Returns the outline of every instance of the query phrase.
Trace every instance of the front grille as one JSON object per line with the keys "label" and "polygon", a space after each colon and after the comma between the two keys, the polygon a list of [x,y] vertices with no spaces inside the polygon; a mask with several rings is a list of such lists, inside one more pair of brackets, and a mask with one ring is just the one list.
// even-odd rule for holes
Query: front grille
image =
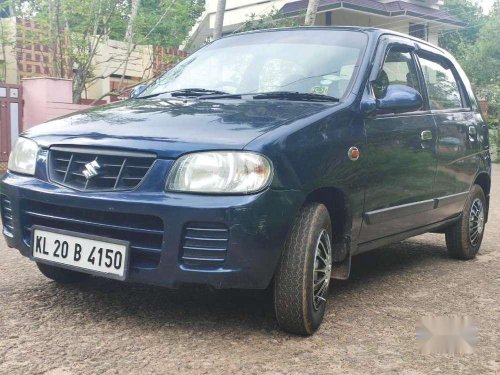
{"label": "front grille", "polygon": [[14,229],[12,213],[12,205],[10,201],[6,195],[1,195],[0,198],[1,213],[1,217],[3,225],[3,233],[8,236],[12,237]]}
{"label": "front grille", "polygon": [[229,236],[229,231],[227,227],[221,224],[205,223],[189,223],[184,229],[181,253],[181,262],[186,265],[190,266],[201,267],[216,268],[222,266],[225,260],[228,246]]}
{"label": "front grille", "polygon": [[[49,160],[49,174],[51,181],[55,182],[62,185],[83,191],[98,191],[131,190],[137,187],[150,169],[155,160],[155,156],[150,154],[128,153],[124,153],[111,151],[53,147],[50,151]],[[92,172],[92,168],[95,173],[89,178],[84,173]],[[89,163],[93,163],[93,167],[86,167]]]}
{"label": "front grille", "polygon": [[33,224],[58,229],[73,231],[78,233],[95,235],[113,239],[130,241],[131,257],[131,268],[156,268],[160,261],[164,230],[163,222],[159,217],[147,215],[111,212],[61,206],[35,201],[27,200],[22,202],[22,208],[24,216],[23,229],[24,240],[27,246],[31,246],[31,233]]}

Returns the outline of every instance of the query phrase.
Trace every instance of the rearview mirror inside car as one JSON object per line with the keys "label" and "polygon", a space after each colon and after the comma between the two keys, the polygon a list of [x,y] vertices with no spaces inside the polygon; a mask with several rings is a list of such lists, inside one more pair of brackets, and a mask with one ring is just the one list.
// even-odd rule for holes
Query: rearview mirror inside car
{"label": "rearview mirror inside car", "polygon": [[129,97],[130,98],[135,98],[137,97],[146,89],[147,85],[143,84],[142,84],[135,86],[131,91]]}

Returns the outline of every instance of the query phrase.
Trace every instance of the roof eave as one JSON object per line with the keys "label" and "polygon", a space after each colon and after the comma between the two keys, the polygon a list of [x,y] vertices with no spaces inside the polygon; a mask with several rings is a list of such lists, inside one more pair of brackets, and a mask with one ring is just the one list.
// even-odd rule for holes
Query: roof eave
{"label": "roof eave", "polygon": [[[358,11],[378,15],[389,17],[404,16],[409,16],[413,18],[419,18],[435,22],[454,25],[458,27],[464,27],[468,25],[466,23],[455,19],[445,19],[408,10],[386,11],[364,7],[360,5],[345,3],[344,1],[339,3],[325,5],[318,7],[318,13],[328,12],[337,9],[345,9]],[[306,8],[288,12],[281,12],[286,17],[294,17],[303,15],[306,10]],[[285,5],[282,9],[287,6]]]}

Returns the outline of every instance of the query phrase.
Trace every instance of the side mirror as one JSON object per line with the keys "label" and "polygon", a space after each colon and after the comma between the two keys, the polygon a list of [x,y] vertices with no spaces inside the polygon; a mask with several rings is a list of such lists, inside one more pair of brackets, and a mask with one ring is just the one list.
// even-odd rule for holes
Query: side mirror
{"label": "side mirror", "polygon": [[135,86],[131,91],[129,95],[129,98],[134,98],[138,97],[146,88],[148,86],[144,84],[140,84],[140,85]]}
{"label": "side mirror", "polygon": [[417,110],[423,106],[423,99],[420,93],[416,90],[408,86],[395,84],[387,86],[384,96],[376,100],[376,109],[385,112],[392,112],[396,113],[401,112],[407,112]]}

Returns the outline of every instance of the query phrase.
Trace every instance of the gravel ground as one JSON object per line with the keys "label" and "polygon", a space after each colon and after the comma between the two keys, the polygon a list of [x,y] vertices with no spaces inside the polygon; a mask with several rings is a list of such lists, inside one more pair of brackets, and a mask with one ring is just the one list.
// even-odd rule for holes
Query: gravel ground
{"label": "gravel ground", "polygon": [[[172,291],[151,287],[126,285],[116,282],[94,278],[80,285],[67,287],[59,286],[40,275],[33,264],[0,241],[0,374],[150,373],[209,374],[243,373],[256,374],[318,374],[329,373],[378,374],[385,373],[418,374],[440,373],[500,374],[499,300],[500,288],[500,176],[500,165],[494,168],[491,214],[481,250],[476,260],[467,262],[447,259],[443,235],[431,234],[421,236],[354,258],[351,280],[334,282],[324,322],[317,334],[309,338],[294,337],[280,332],[275,324],[267,295],[261,292],[234,292],[208,293],[205,289],[197,288]],[[479,340],[474,355],[421,355],[415,337],[417,323],[423,315],[467,314],[479,324]]]}

